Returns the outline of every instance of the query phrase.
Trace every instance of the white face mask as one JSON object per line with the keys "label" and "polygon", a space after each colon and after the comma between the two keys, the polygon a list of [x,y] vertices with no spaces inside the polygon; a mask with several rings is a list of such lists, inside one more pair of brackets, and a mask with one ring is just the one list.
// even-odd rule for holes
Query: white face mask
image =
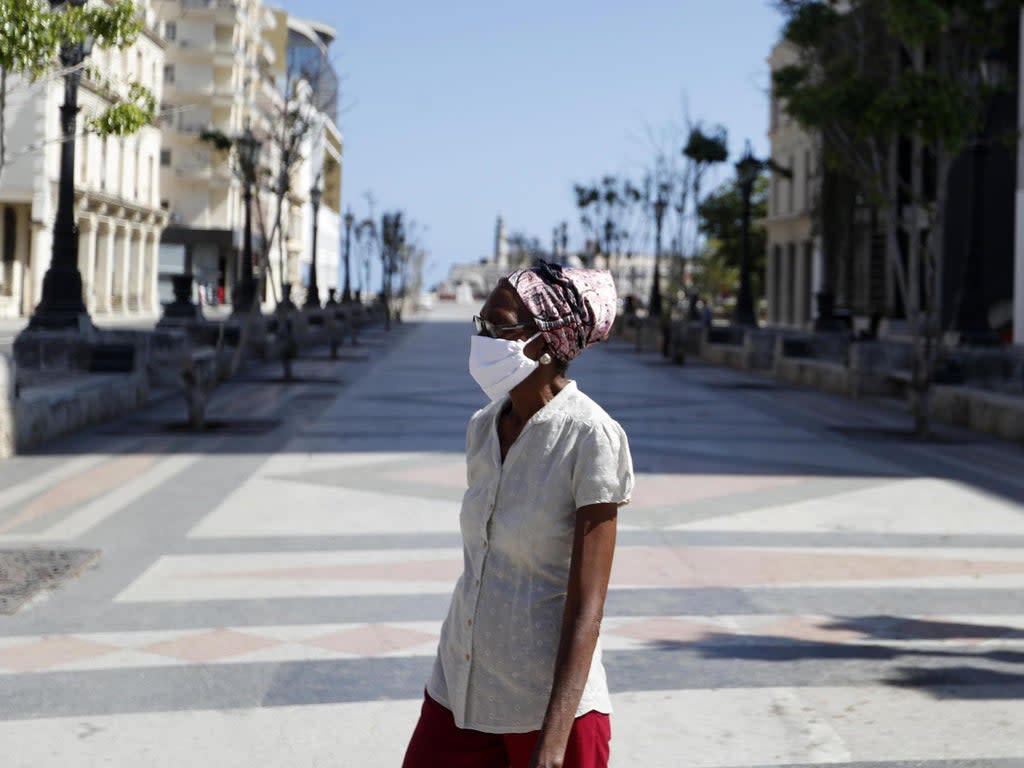
{"label": "white face mask", "polygon": [[524,380],[538,367],[539,363],[526,356],[524,351],[526,346],[541,335],[539,332],[526,340],[516,340],[498,339],[479,335],[471,337],[471,347],[469,359],[469,372],[492,401],[499,399]]}

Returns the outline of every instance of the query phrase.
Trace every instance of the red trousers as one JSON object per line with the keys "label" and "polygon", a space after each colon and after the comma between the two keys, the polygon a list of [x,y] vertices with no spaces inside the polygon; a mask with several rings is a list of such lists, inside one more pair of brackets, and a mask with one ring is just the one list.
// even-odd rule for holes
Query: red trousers
{"label": "red trousers", "polygon": [[[458,728],[450,711],[426,695],[419,720],[409,743],[402,768],[527,768],[540,731],[505,734],[493,734]],[[607,714],[591,711],[576,719],[570,734],[564,761],[563,768],[607,768],[610,751],[610,720]]]}

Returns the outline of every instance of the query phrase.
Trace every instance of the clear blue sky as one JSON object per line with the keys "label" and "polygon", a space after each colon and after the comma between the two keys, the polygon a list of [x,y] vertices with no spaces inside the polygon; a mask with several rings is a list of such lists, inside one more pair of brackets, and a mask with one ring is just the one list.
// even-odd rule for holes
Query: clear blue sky
{"label": "clear blue sky", "polygon": [[339,31],[332,53],[343,82],[341,128],[345,139],[344,198],[360,217],[366,214],[365,192],[372,191],[380,209],[402,208],[422,226],[421,240],[431,253],[427,277],[430,284],[446,275],[449,264],[474,260],[491,253],[496,215],[503,214],[508,229],[536,236],[547,245],[553,225],[567,218],[573,243],[581,242],[571,185],[612,173],[641,176],[655,154],[648,133],[664,136],[669,125],[684,123],[684,103],[691,118],[726,125],[734,158],[749,137],[759,153],[767,153],[767,57],[780,31],[780,17],[767,0],[589,0],[521,0],[515,3],[457,0],[380,0],[346,3],[286,0],[284,7],[293,14],[327,22]]}

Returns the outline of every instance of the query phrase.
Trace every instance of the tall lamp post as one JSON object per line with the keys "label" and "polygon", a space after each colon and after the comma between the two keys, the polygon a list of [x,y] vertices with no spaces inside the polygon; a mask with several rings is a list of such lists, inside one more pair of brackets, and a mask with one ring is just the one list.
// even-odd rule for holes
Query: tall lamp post
{"label": "tall lamp post", "polygon": [[351,233],[355,218],[350,209],[344,216],[344,222],[346,234],[345,247],[345,268],[344,283],[342,295],[342,303],[350,303],[352,299],[350,279],[350,263]]}
{"label": "tall lamp post", "polygon": [[656,228],[655,257],[654,269],[650,291],[648,317],[660,317],[662,310],[662,301],[660,285],[661,241],[663,218],[668,204],[664,194],[664,190],[659,189],[658,197],[653,204]]}
{"label": "tall lamp post", "polygon": [[[78,228],[74,211],[74,194],[75,142],[79,87],[82,74],[82,63],[91,51],[94,40],[90,37],[80,42],[62,44],[58,55],[64,71],[64,102],[60,108],[61,120],[61,160],[59,176],[58,203],[53,232],[50,264],[44,276],[40,301],[29,322],[28,330],[74,330],[91,327],[92,323],[83,299],[82,278],[78,268]],[[63,5],[82,8],[87,0],[50,0],[50,7],[55,10]]]}
{"label": "tall lamp post", "polygon": [[735,310],[734,322],[739,326],[755,326],[756,322],[751,285],[751,266],[750,237],[751,201],[754,185],[766,162],[754,157],[749,140],[743,155],[736,165],[742,200],[740,283]]}
{"label": "tall lamp post", "polygon": [[254,304],[256,291],[254,272],[252,237],[252,205],[253,187],[255,180],[255,168],[261,144],[248,126],[241,136],[237,137],[235,142],[243,177],[244,195],[244,224],[241,272],[236,281],[233,292],[233,309],[235,313],[248,312]]}
{"label": "tall lamp post", "polygon": [[318,283],[317,262],[318,216],[322,195],[322,189],[318,184],[314,184],[309,193],[313,212],[312,231],[312,247],[310,277],[308,289],[304,308],[308,310],[321,308]]}

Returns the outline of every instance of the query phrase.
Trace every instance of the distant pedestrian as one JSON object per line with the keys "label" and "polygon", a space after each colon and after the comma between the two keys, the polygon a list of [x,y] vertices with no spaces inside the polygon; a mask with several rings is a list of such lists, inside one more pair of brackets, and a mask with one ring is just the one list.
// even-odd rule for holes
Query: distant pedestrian
{"label": "distant pedestrian", "polygon": [[702,301],[701,310],[701,322],[704,327],[711,327],[713,324],[713,315],[709,301],[706,299]]}
{"label": "distant pedestrian", "polygon": [[417,726],[408,747],[402,768],[606,768],[610,750],[610,702],[601,655],[599,632],[615,544],[618,506],[628,503],[634,483],[628,441],[621,427],[567,377],[568,363],[589,346],[608,337],[617,307],[614,285],[607,271],[565,268],[543,262],[532,269],[516,271],[500,281],[474,320],[478,335],[472,338],[469,371],[493,402],[472,416],[467,433],[468,486],[460,513],[465,569],[457,582]]}

